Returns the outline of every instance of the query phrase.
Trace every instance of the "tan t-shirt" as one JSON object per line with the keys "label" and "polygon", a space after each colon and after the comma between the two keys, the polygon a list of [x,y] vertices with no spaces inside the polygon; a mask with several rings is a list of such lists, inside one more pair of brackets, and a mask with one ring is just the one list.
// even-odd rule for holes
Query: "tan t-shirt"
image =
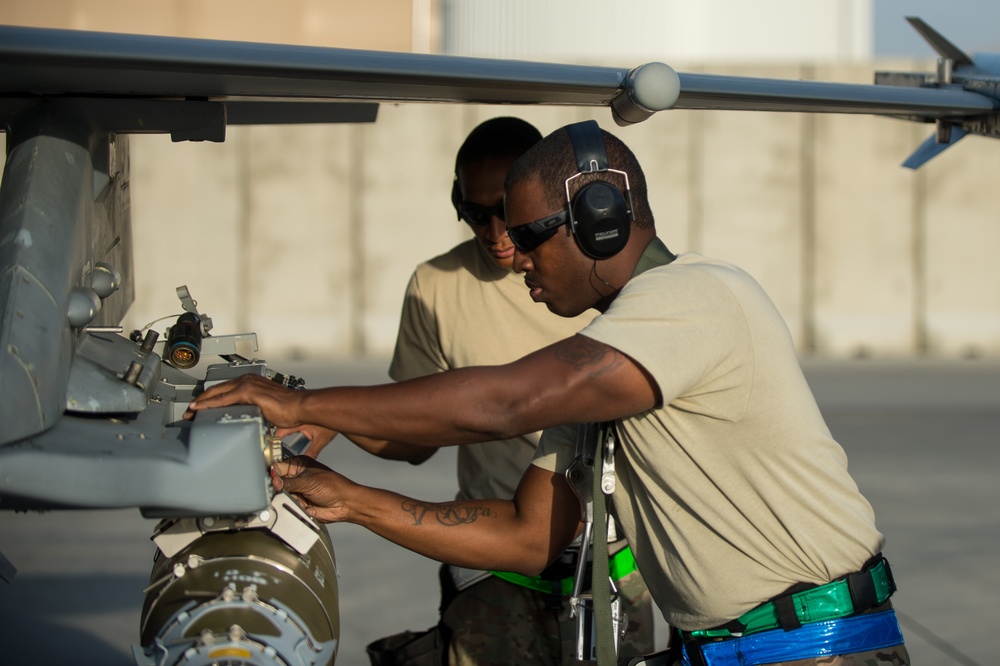
{"label": "tan t-shirt", "polygon": [[[468,366],[506,364],[559,340],[573,335],[594,318],[592,311],[570,320],[550,313],[545,305],[532,301],[521,275],[497,267],[475,240],[470,240],[416,268],[407,288],[395,351],[388,374],[398,381]],[[458,499],[511,498],[537,447],[539,432],[511,439],[463,446],[458,449]]]}
{"label": "tan t-shirt", "polygon": [[[848,473],[845,453],[829,432],[800,369],[786,324],[763,290],[748,274],[730,264],[686,253],[670,264],[633,277],[607,311],[581,332],[628,355],[648,371],[661,391],[664,406],[621,421],[620,445],[615,456],[617,483],[612,505],[655,601],[670,624],[688,631],[721,625],[800,582],[821,584],[855,570],[882,548],[883,538],[875,527],[873,511]],[[544,434],[534,464],[560,473],[575,454],[571,430],[556,428]]]}

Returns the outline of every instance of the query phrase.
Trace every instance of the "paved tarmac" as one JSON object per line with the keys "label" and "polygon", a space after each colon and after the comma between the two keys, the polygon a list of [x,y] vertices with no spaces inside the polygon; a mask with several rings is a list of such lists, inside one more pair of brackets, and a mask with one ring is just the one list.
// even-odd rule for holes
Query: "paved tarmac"
{"label": "paved tarmac", "polygon": [[[803,363],[830,428],[849,454],[851,472],[874,507],[900,589],[895,603],[914,664],[995,665],[993,633],[1000,619],[1000,483],[1000,363],[993,361],[901,362],[865,361]],[[0,549],[19,569],[12,585],[0,584],[0,666],[125,666],[133,663],[129,645],[137,640],[139,612],[154,550],[149,540],[154,522],[142,518],[138,511],[19,513],[0,512]],[[370,640],[406,629],[424,629],[435,622],[437,601],[436,565],[351,525],[335,525],[329,530],[337,552],[342,624],[339,666],[366,666],[364,647]],[[422,467],[379,461],[339,441],[324,451],[322,459],[359,482],[388,487],[427,500],[447,500],[454,494],[454,450],[442,450]],[[385,362],[376,360],[338,363],[274,363],[277,370],[303,376],[311,386],[378,382],[385,378]]]}

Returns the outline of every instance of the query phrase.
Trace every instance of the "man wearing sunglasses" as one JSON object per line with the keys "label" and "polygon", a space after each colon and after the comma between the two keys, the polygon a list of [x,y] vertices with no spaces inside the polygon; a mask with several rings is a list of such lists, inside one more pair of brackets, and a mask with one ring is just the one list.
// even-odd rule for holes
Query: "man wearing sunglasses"
{"label": "man wearing sunglasses", "polygon": [[[594,317],[592,312],[572,318],[556,317],[526,297],[522,279],[512,271],[515,249],[506,231],[503,192],[504,179],[513,162],[542,138],[537,129],[519,118],[502,117],[489,120],[474,128],[457,152],[451,199],[459,220],[467,224],[474,238],[417,267],[407,287],[399,333],[389,373],[394,380],[401,381],[463,367],[507,363],[579,331]],[[559,565],[537,577],[448,566],[442,570],[444,624],[450,629],[449,663],[474,666],[522,661],[519,649],[532,654],[537,664],[566,664],[572,637],[566,596],[558,586],[571,574],[573,552],[565,555],[569,571],[558,572]],[[541,434],[537,432],[461,447],[458,452],[459,500],[513,497],[522,472],[529,466]],[[651,600],[637,572],[621,583],[629,589],[633,621],[625,645],[630,655],[648,651],[652,645]],[[429,456],[427,447],[413,447],[407,457],[415,463]]]}
{"label": "man wearing sunglasses", "polygon": [[[534,301],[567,318],[595,308],[600,314],[581,332],[507,365],[463,369],[391,385],[296,392],[252,376],[209,389],[191,405],[193,410],[238,403],[258,404],[268,420],[283,426],[317,422],[341,430],[394,438],[433,448],[545,428],[533,465],[524,473],[513,499],[426,503],[355,483],[307,458],[275,464],[275,487],[289,492],[319,520],[353,522],[418,553],[461,566],[537,573],[556,557],[581,529],[579,503],[565,476],[576,454],[574,430],[559,424],[611,421],[615,432],[611,502],[651,593],[678,638],[671,662],[686,666],[904,664],[910,663],[889,598],[895,588],[871,508],[848,473],[846,456],[827,428],[803,376],[786,324],[761,287],[738,267],[689,252],[676,257],[657,239],[642,171],[632,152],[614,136],[599,130],[602,159],[580,159],[576,125],[547,136],[513,165],[505,185],[508,232],[516,246],[513,263]],[[586,228],[588,215],[602,207],[627,211],[627,226]],[[619,198],[592,186],[617,188]],[[595,200],[578,207],[585,192]]]}
{"label": "man wearing sunglasses", "polygon": [[[451,199],[459,220],[467,224],[474,237],[417,267],[408,284],[389,376],[397,382],[468,366],[505,364],[579,331],[594,317],[592,312],[573,318],[556,317],[526,296],[522,279],[511,271],[515,249],[507,234],[503,202],[504,179],[513,162],[543,137],[534,126],[518,118],[502,117],[485,121],[472,130],[457,152]],[[558,584],[571,573],[573,552],[567,554],[568,570],[551,581],[557,565],[543,577],[525,577],[514,574],[456,567],[442,568],[442,622],[447,628],[450,663],[474,666],[511,663],[522,659],[520,651],[532,653],[537,664],[564,664],[562,638],[570,637],[567,602]],[[512,498],[523,471],[530,465],[540,433],[535,432],[461,447],[458,453],[458,500]],[[621,585],[630,593],[631,630],[626,639],[631,655],[652,649],[652,605],[638,572],[627,574]],[[435,449],[348,435],[357,445],[379,456],[419,464],[428,459]],[[335,434],[329,431],[313,439],[306,453],[315,457]]]}

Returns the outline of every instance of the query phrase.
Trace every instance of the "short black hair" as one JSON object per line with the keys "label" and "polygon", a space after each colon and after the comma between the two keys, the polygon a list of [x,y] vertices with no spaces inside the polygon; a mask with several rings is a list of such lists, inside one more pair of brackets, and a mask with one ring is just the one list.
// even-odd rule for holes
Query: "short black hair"
{"label": "short black hair", "polygon": [[[565,181],[578,173],[574,148],[567,129],[563,127],[556,130],[537,143],[516,161],[508,173],[505,182],[505,190],[509,191],[514,185],[537,177],[542,186],[546,204],[553,210],[567,207]],[[634,225],[638,228],[652,228],[654,224],[653,214],[649,205],[647,183],[641,167],[633,152],[618,138],[602,129],[609,168],[625,172],[628,176],[633,208]],[[574,180],[571,196],[585,184],[598,180],[606,181],[621,189],[625,188],[621,178],[618,174],[601,172],[592,175],[588,174]]]}
{"label": "short black hair", "polygon": [[517,158],[542,139],[541,133],[531,124],[521,119],[513,117],[499,117],[485,121],[472,130],[461,146],[456,156],[455,167],[456,177],[460,167],[479,160],[495,158]]}

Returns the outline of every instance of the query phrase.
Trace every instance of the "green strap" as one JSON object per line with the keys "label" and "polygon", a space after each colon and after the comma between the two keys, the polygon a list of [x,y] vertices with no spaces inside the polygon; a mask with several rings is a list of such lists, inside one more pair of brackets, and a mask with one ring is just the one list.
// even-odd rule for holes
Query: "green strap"
{"label": "green strap", "polygon": [[626,546],[614,555],[609,558],[610,578],[617,582],[638,569],[635,559],[630,547]]}
{"label": "green strap", "polygon": [[[513,572],[491,571],[491,574],[505,581],[546,594],[557,594],[563,596],[571,595],[574,580],[572,576],[556,580],[544,578],[540,576],[530,577]],[[609,557],[609,570],[611,579],[618,581],[638,569],[631,548],[626,546],[613,555]]]}
{"label": "green strap", "polygon": [[546,579],[539,577],[530,577],[512,572],[490,571],[491,574],[505,581],[546,594],[557,594],[561,596],[568,596],[572,594],[573,579],[572,577],[555,580]]}

